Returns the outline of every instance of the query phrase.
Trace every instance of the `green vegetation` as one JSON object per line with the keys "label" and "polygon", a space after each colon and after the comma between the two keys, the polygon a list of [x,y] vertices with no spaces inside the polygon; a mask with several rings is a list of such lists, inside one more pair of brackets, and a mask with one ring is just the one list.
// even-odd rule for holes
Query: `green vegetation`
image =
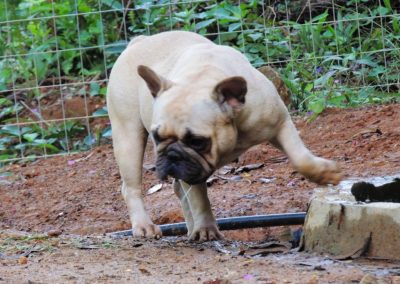
{"label": "green vegetation", "polygon": [[[68,116],[68,120],[62,121],[44,115],[44,110],[52,104],[78,96],[87,99],[98,98],[104,103],[107,77],[113,63],[132,36],[143,34],[150,34],[173,29],[194,31],[207,36],[216,43],[232,46],[243,52],[255,67],[269,64],[278,70],[291,93],[292,109],[311,112],[315,116],[330,106],[343,107],[400,100],[400,13],[400,4],[396,1],[384,0],[380,2],[366,0],[336,1],[334,6],[317,1],[310,1],[310,10],[306,0],[272,1],[241,1],[240,5],[235,1],[179,1],[161,0],[157,1],[83,0],[54,1],[38,0],[0,1],[0,164],[11,159],[87,149],[110,136],[110,127],[97,127],[96,122],[108,113],[102,104],[95,112],[86,114],[91,117]],[[129,9],[124,10],[122,4],[130,3]]]}

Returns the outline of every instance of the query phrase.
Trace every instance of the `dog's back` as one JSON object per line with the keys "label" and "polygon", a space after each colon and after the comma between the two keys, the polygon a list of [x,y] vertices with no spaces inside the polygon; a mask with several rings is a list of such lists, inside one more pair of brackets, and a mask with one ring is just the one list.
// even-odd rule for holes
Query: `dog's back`
{"label": "dog's back", "polygon": [[[180,55],[191,46],[199,44],[206,44],[215,45],[211,41],[195,33],[182,31],[172,31],[149,36],[140,36],[133,38],[126,49],[121,56],[125,60],[129,60],[132,64],[137,65],[157,66],[159,68],[164,69],[163,66],[171,66]],[[116,64],[118,64],[117,60]]]}

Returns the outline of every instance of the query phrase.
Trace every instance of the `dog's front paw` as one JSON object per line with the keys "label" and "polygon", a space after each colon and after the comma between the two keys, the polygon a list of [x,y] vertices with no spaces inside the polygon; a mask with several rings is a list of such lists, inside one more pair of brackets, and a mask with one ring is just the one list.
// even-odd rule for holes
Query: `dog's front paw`
{"label": "dog's front paw", "polygon": [[132,225],[132,231],[133,237],[149,238],[153,238],[157,239],[161,238],[162,234],[162,233],[159,226],[152,223],[139,223],[141,224],[136,224]]}
{"label": "dog's front paw", "polygon": [[311,164],[304,165],[304,166],[299,168],[299,172],[304,175],[312,181],[322,185],[327,184],[331,184],[335,185],[339,183],[342,177],[341,171],[337,164],[333,161],[317,157],[314,157]]}
{"label": "dog's front paw", "polygon": [[189,236],[189,240],[194,241],[204,242],[206,241],[219,240],[224,239],[224,235],[220,232],[215,223],[214,224],[206,225],[201,226],[197,228],[195,227],[192,231]]}

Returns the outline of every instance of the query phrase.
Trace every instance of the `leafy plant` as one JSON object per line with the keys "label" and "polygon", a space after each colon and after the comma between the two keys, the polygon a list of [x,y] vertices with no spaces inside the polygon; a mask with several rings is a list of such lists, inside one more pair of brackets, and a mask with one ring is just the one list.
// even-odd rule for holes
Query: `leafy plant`
{"label": "leafy plant", "polygon": [[[57,1],[35,0],[0,1],[0,162],[15,158],[85,149],[98,144],[111,136],[110,126],[90,128],[80,121],[51,122],[37,123],[26,115],[25,105],[34,105],[44,100],[53,101],[55,96],[59,97],[63,84],[89,83],[89,87],[81,89],[72,95],[95,97],[105,97],[108,74],[117,57],[125,48],[130,38],[139,35],[148,35],[171,29],[193,31],[206,36],[217,44],[229,45],[244,53],[255,67],[269,64],[279,72],[291,93],[291,108],[312,113],[314,117],[330,106],[343,107],[374,103],[400,101],[399,81],[400,43],[400,6],[396,1],[384,0],[380,2],[365,0],[335,1],[335,6],[323,4],[311,7],[315,3],[303,0],[277,1],[193,1],[147,0],[129,1],[109,0],[75,0]],[[101,106],[92,114],[95,119],[107,116],[107,110]],[[308,14],[303,8],[307,3],[311,8]],[[128,10],[123,7],[127,2],[131,4]]]}

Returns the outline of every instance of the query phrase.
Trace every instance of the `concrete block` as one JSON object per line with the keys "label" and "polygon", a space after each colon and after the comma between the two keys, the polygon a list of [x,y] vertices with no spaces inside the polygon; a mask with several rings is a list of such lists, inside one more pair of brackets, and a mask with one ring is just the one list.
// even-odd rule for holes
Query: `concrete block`
{"label": "concrete block", "polygon": [[[339,258],[354,258],[363,255],[370,257],[398,260],[400,260],[400,203],[379,202],[369,203],[357,203],[350,191],[351,185],[360,180],[349,180],[341,183],[335,187],[318,188],[312,197],[306,218],[304,228],[304,247],[306,251],[310,251],[330,254]],[[392,181],[396,176],[381,178],[374,178],[366,180],[377,185]]]}

